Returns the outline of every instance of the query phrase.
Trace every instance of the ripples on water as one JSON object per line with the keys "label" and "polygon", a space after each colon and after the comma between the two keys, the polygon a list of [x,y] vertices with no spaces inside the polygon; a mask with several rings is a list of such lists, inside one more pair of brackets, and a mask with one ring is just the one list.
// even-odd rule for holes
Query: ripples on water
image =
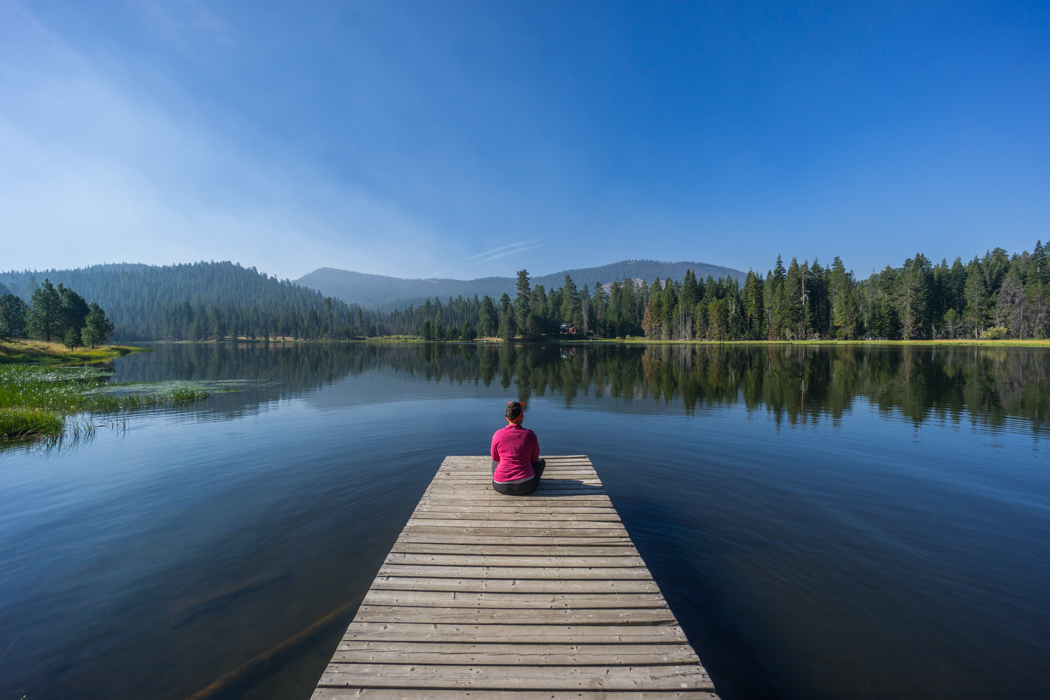
{"label": "ripples on water", "polygon": [[513,347],[324,345],[266,346],[169,345],[118,360],[113,382],[243,381],[237,393],[217,394],[198,406],[133,414],[119,430],[101,430],[75,449],[19,449],[0,452],[0,699],[22,690],[36,698],[185,697],[209,687],[208,697],[307,698],[360,599],[445,454],[484,454],[508,399],[529,399],[528,425],[538,432],[545,453],[589,453],[639,549],[725,698],[1050,697],[1050,479],[1047,472],[1050,351],[976,348],[736,347]]}

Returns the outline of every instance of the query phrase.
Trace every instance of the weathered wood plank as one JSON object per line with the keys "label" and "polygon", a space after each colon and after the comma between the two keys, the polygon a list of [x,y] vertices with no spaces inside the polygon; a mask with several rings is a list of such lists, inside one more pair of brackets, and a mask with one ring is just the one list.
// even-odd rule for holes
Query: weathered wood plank
{"label": "weathered wood plank", "polygon": [[500,593],[611,593],[615,592],[628,593],[656,593],[659,589],[652,580],[569,580],[560,581],[523,579],[464,579],[442,578],[377,576],[372,588],[376,590],[409,590],[481,592]]}
{"label": "weathered wood plank", "polygon": [[[451,506],[486,507],[503,507],[520,505],[512,497],[508,497],[492,492],[492,495],[478,495],[469,493],[453,496],[431,497],[425,494],[419,503],[424,506],[438,504]],[[529,502],[533,507],[546,506],[562,508],[578,507],[611,507],[611,502],[605,497],[598,497],[565,495],[552,497],[534,493],[528,497]]]}
{"label": "weathered wood plank", "polygon": [[474,691],[467,689],[448,690],[434,689],[412,689],[408,690],[381,688],[324,688],[318,687],[313,696],[313,700],[476,700],[682,700],[719,700],[714,692],[704,691],[679,690],[671,691],[650,690],[644,691],[570,691],[502,690],[498,691],[490,690]]}
{"label": "weathered wood plank", "polygon": [[557,666],[595,665],[596,661],[603,665],[676,665],[697,663],[696,656],[687,644],[653,645],[559,644],[462,644],[409,642],[393,643],[363,642],[341,642],[332,659],[336,663],[450,664],[471,665]]}
{"label": "weathered wood plank", "polygon": [[[564,499],[583,499],[592,500],[608,496],[603,490],[568,486],[546,489],[540,487],[527,497],[510,496],[491,491],[478,497],[476,501],[492,504],[508,504],[522,498],[529,498],[535,502],[548,501],[564,504],[573,502]],[[464,491],[453,488],[445,488],[423,494],[427,502],[433,502],[436,497],[444,500],[464,496]]]}
{"label": "weathered wood plank", "polygon": [[616,545],[590,545],[574,546],[565,544],[557,545],[532,544],[526,545],[520,544],[511,539],[505,544],[445,543],[436,543],[414,542],[398,540],[392,548],[391,554],[456,555],[470,556],[475,555],[495,556],[512,555],[526,557],[610,557],[634,559],[638,556],[636,550],[626,542]]}
{"label": "weathered wood plank", "polygon": [[474,509],[455,512],[436,512],[428,511],[417,513],[413,518],[413,522],[428,523],[438,520],[453,520],[457,521],[486,520],[510,521],[524,523],[587,522],[608,522],[621,523],[618,515],[614,513],[575,513],[567,512],[543,513],[537,512],[525,513],[501,511],[497,508]]}
{"label": "weathered wood plank", "polygon": [[494,513],[516,513],[533,515],[566,513],[579,515],[586,514],[618,514],[611,504],[597,507],[592,507],[569,504],[539,505],[521,506],[512,501],[507,501],[488,503],[479,503],[475,501],[468,501],[464,503],[454,504],[441,501],[421,503],[417,507],[412,517],[417,517],[424,513],[458,513],[471,512]]}
{"label": "weathered wood plank", "polygon": [[664,608],[667,604],[660,593],[542,593],[514,593],[498,592],[371,589],[364,598],[362,604],[373,605],[406,606],[443,608],[489,608],[499,610],[545,609],[562,610],[597,609]]}
{"label": "weathered wood plank", "polygon": [[361,605],[354,621],[363,622],[442,623],[457,624],[554,624],[635,625],[674,624],[676,620],[660,599],[653,598],[650,608],[611,607],[602,609],[588,608],[562,608],[551,606],[535,608],[520,607],[460,608],[445,606],[429,607],[398,605]]}
{"label": "weathered wood plank", "polygon": [[516,643],[529,644],[585,642],[593,643],[620,644],[672,643],[686,641],[684,634],[677,625],[627,626],[548,625],[466,624],[359,623],[353,622],[343,637],[344,641],[418,641],[488,643],[506,643],[508,639],[514,639]]}
{"label": "weathered wood plank", "polygon": [[488,458],[447,457],[387,557],[317,687],[313,698],[419,699],[494,698],[501,700],[700,698],[717,700],[710,680],[635,548],[589,460],[585,456],[550,457],[537,491],[526,497],[507,497],[493,491]]}
{"label": "weathered wood plank", "polygon": [[583,526],[587,529],[605,529],[626,532],[625,528],[618,519],[613,522],[597,521],[575,521],[528,519],[506,520],[493,518],[472,520],[465,517],[461,519],[453,518],[449,519],[436,517],[423,519],[413,518],[405,527],[459,527],[482,528],[509,528],[514,529],[528,526],[523,523],[530,523],[543,526],[543,529],[556,529],[577,530],[576,522],[587,523]]}
{"label": "weathered wood plank", "polygon": [[387,557],[386,564],[453,566],[543,567],[612,568],[635,567],[645,567],[643,560],[638,555],[609,557],[603,556],[572,556],[530,555],[516,552],[511,554],[503,552],[493,555],[478,555],[466,553],[452,552],[445,554],[415,554],[392,551]]}
{"label": "weathered wood plank", "polygon": [[516,527],[509,525],[491,527],[464,525],[460,523],[452,523],[432,524],[406,524],[406,532],[436,535],[468,535],[474,537],[488,536],[507,537],[550,537],[573,538],[595,538],[607,536],[629,537],[622,526],[617,528],[605,527],[601,528],[580,526],[576,527]]}
{"label": "weathered wood plank", "polygon": [[607,533],[583,537],[565,537],[557,535],[528,535],[516,536],[512,534],[503,535],[497,534],[473,535],[439,530],[437,532],[403,531],[398,539],[398,543],[459,544],[470,544],[514,547],[537,546],[556,547],[565,546],[628,546],[633,547],[629,537],[625,535],[611,535]]}
{"label": "weathered wood plank", "polygon": [[380,576],[416,578],[467,579],[483,579],[487,580],[504,579],[528,579],[557,581],[566,580],[649,580],[650,576],[647,569],[635,567],[614,568],[604,567],[591,568],[579,567],[524,567],[476,566],[402,565],[404,564],[384,564],[379,573]]}
{"label": "weathered wood plank", "polygon": [[527,667],[513,666],[331,663],[322,676],[319,686],[351,687],[356,686],[404,688],[497,690],[501,689],[598,690],[678,689],[713,690],[713,683],[699,665],[639,666],[605,666],[596,673],[592,667],[569,667],[561,666]]}

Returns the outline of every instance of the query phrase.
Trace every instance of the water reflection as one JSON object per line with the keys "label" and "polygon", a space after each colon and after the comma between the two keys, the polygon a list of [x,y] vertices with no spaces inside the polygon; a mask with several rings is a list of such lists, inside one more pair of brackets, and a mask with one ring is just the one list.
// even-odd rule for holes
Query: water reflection
{"label": "water reflection", "polygon": [[[619,399],[593,404],[600,410],[626,412],[649,409],[630,405],[639,401],[679,405],[687,412],[743,403],[751,411],[766,410],[776,422],[792,425],[829,417],[837,421],[862,397],[883,412],[896,412],[917,425],[932,419],[1001,428],[1018,418],[1036,434],[1045,433],[1050,410],[1050,354],[1040,349],[975,347],[731,345],[691,345],[621,346],[605,345],[519,346],[335,344],[158,346],[155,353],[130,356],[121,364],[112,380],[124,382],[251,380],[248,388],[234,395],[216,396],[198,411],[218,417],[239,417],[271,401],[302,397],[347,378],[379,373],[392,374],[430,383],[499,387],[523,402],[534,396],[561,396],[569,407],[581,397]],[[383,397],[369,396],[368,401],[406,398],[394,390]],[[419,398],[418,386],[413,387],[410,398]]]}
{"label": "water reflection", "polygon": [[114,382],[194,381],[238,388],[192,406],[145,411],[72,450],[0,452],[0,697],[156,697],[308,698],[350,617],[444,455],[482,453],[502,419],[502,399],[532,399],[529,418],[548,454],[589,454],[641,554],[725,699],[1045,695],[1045,661],[1050,655],[1050,473],[1039,437],[1045,432],[1049,352],[1028,349],[816,346],[505,346],[346,344],[165,345],[117,361]]}

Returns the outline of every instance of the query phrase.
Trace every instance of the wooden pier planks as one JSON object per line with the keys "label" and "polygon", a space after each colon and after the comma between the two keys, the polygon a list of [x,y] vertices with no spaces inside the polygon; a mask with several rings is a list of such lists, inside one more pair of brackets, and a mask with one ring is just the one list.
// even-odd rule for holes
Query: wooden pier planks
{"label": "wooden pier planks", "polygon": [[313,694],[314,700],[356,698],[377,700],[412,699],[494,698],[498,700],[699,698],[717,700],[712,684],[631,541],[587,456],[550,456],[538,490],[528,497],[506,497],[492,491],[488,457],[447,457],[385,561]]}

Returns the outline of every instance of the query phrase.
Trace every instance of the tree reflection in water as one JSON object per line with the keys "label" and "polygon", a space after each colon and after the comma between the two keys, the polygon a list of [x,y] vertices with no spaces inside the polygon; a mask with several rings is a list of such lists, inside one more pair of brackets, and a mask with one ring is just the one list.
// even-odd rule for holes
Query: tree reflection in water
{"label": "tree reflection in water", "polygon": [[305,343],[299,344],[214,344],[158,346],[155,353],[129,356],[120,362],[114,381],[213,380],[252,380],[248,390],[212,398],[208,411],[237,416],[265,402],[302,396],[349,377],[388,372],[439,382],[512,389],[518,401],[537,396],[559,396],[570,406],[580,395],[620,400],[601,402],[604,409],[616,411],[616,403],[653,401],[681,405],[686,412],[742,403],[751,411],[768,410],[776,421],[792,424],[829,417],[837,421],[860,398],[885,411],[896,411],[917,425],[931,419],[970,422],[995,428],[1012,419],[1026,421],[1036,435],[1044,432],[1050,410],[1050,352],[1031,348],[811,345],[556,345],[348,344]]}

